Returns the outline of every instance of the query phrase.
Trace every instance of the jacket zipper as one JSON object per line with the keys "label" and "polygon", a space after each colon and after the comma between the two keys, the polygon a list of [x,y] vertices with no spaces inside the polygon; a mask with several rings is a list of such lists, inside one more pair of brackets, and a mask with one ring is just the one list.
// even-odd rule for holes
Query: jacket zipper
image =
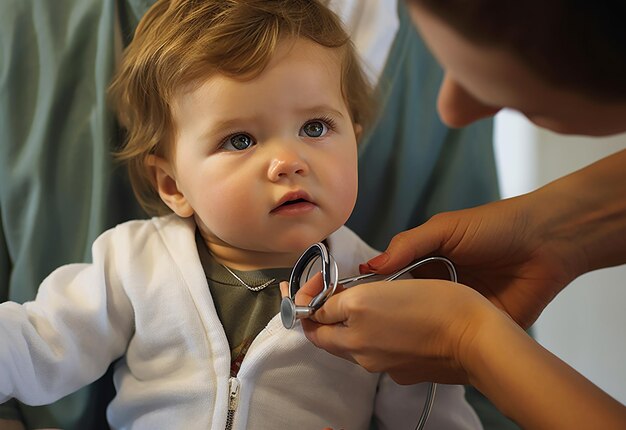
{"label": "jacket zipper", "polygon": [[238,401],[240,384],[238,379],[235,377],[229,377],[229,390],[228,409],[225,430],[232,430],[233,426],[235,413],[238,406]]}

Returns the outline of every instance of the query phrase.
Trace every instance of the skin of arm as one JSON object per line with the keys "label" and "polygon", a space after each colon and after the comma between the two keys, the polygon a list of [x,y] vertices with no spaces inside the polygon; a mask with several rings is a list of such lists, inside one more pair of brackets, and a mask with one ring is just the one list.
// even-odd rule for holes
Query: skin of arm
{"label": "skin of arm", "polygon": [[465,346],[467,355],[461,359],[468,373],[469,382],[486,395],[501,411],[523,427],[529,429],[592,429],[596,428],[609,429],[626,429],[626,407],[608,395],[565,363],[538,344],[511,320],[504,315],[492,312],[492,317],[486,320],[486,324],[474,338],[471,345]]}

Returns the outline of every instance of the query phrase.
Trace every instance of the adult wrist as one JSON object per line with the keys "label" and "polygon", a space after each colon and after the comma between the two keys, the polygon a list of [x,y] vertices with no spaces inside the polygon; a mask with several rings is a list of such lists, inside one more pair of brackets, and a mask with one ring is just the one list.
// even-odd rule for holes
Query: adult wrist
{"label": "adult wrist", "polygon": [[492,349],[495,344],[505,344],[506,340],[500,337],[501,325],[515,324],[510,317],[477,292],[465,317],[457,319],[463,326],[458,328],[460,335],[454,341],[458,347],[456,351],[456,360],[465,372],[470,383],[478,387],[475,383],[479,380],[484,369],[484,351]]}
{"label": "adult wrist", "polygon": [[499,376],[500,372],[507,372],[507,359],[503,358],[503,352],[507,350],[509,345],[514,345],[522,337],[527,337],[527,333],[504,312],[489,303],[490,306],[484,309],[480,327],[473,339],[467,342],[464,347],[464,354],[461,360],[462,365],[467,374],[468,382],[489,397],[493,390],[493,385],[500,386]]}
{"label": "adult wrist", "polygon": [[572,280],[577,277],[592,270],[618,265],[626,262],[626,186],[626,150],[615,154],[549,184],[528,195],[531,200],[533,222],[540,226],[538,230],[543,236],[544,240],[557,252]]}

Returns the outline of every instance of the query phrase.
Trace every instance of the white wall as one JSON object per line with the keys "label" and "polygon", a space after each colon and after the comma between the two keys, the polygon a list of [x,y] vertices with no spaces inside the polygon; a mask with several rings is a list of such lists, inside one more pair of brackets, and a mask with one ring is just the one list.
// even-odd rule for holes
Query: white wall
{"label": "white wall", "polygon": [[[589,273],[576,280],[558,296],[546,309],[534,327],[536,340],[621,402],[626,403],[626,265]],[[554,179],[626,147],[626,134],[608,138],[596,139],[577,137],[567,137],[536,128],[520,115],[507,110],[497,115],[494,140],[501,187],[504,198],[532,190]]]}

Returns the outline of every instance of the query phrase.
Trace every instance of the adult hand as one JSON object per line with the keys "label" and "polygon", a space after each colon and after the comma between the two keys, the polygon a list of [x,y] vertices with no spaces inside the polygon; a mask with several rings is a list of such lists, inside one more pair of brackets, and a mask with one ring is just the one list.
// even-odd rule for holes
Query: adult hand
{"label": "adult hand", "polygon": [[[567,284],[580,274],[580,267],[584,266],[584,256],[574,248],[570,238],[552,230],[552,221],[544,218],[541,209],[543,196],[537,192],[516,198],[505,200],[466,210],[445,213],[435,216],[421,226],[401,233],[394,237],[384,254],[370,260],[365,270],[385,274],[391,273],[426,255],[443,255],[452,260],[457,268],[460,283],[470,286],[508,313],[522,328],[527,328],[534,322],[545,307]],[[558,205],[555,201],[549,203],[553,206]]]}
{"label": "adult hand", "polygon": [[445,255],[457,265],[460,282],[474,288],[510,315],[521,327],[526,328],[532,324],[550,301],[570,282],[578,276],[589,271],[626,263],[626,168],[626,149],[612,155],[526,195],[470,209],[437,215],[423,225],[400,234],[393,239],[385,253],[369,262],[368,270],[386,274],[401,268],[413,260],[429,254]]}
{"label": "adult hand", "polygon": [[[535,342],[510,318],[473,289],[446,281],[404,280],[357,285],[333,296],[313,315],[312,320],[301,320],[305,333],[314,344],[330,352],[354,361],[371,371],[387,371],[398,383],[409,384],[425,381],[448,383],[471,383],[496,404],[498,408],[524,428],[568,429],[573,428],[623,428],[626,421],[626,408]],[[310,281],[301,288],[296,298],[306,303],[321,289],[321,282],[318,278]],[[537,396],[537,387],[542,387],[543,395]]]}
{"label": "adult hand", "polygon": [[[392,282],[373,282],[352,287],[332,296],[309,320],[303,319],[302,323],[306,336],[316,345],[333,354],[357,363],[369,371],[376,372],[388,372],[393,379],[402,384],[410,384],[425,381],[433,381],[445,383],[465,383],[469,380],[465,367],[471,358],[469,353],[475,350],[474,341],[484,329],[507,317],[473,289],[447,281],[431,280],[401,280]],[[312,279],[303,286],[295,298],[298,303],[306,303],[321,290],[321,281],[318,277]]]}

